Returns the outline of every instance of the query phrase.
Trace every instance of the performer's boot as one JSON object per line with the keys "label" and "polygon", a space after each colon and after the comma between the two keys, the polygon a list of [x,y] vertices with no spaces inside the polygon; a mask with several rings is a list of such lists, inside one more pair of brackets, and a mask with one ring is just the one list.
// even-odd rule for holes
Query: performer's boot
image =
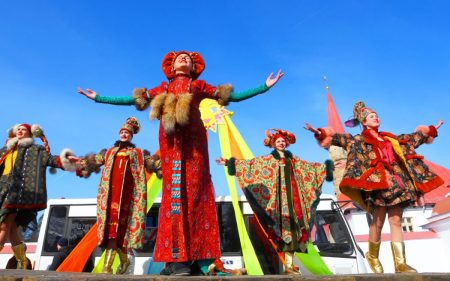
{"label": "performer's boot", "polygon": [[368,241],[368,251],[366,254],[366,258],[369,265],[371,269],[374,273],[384,273],[384,271],[382,265],[379,260],[379,254],[380,246],[381,242],[374,242]]}
{"label": "performer's boot", "polygon": [[102,269],[102,273],[106,273],[111,274],[113,273],[112,268],[113,263],[115,258],[116,252],[116,250],[112,248],[107,248],[106,251],[105,255],[104,264]]}
{"label": "performer's boot", "polygon": [[28,262],[26,256],[25,244],[23,242],[15,246],[12,246],[12,249],[15,257],[17,261],[17,269],[27,269]]}
{"label": "performer's boot", "polygon": [[406,265],[405,248],[404,242],[391,242],[391,247],[394,261],[395,271],[397,273],[407,272],[410,273],[417,273],[417,270],[416,270],[407,264]]}
{"label": "performer's boot", "polygon": [[285,252],[285,268],[284,273],[291,275],[296,275],[300,274],[295,267],[293,263],[293,252]]}
{"label": "performer's boot", "polygon": [[125,274],[130,264],[130,262],[128,258],[128,254],[126,249],[122,249],[118,248],[117,250],[118,256],[119,254],[120,263],[117,269],[116,274]]}

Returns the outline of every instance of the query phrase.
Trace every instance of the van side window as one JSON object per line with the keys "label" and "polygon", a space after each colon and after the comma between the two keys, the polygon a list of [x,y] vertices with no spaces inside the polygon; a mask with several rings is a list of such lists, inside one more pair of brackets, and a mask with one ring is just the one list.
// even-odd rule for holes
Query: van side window
{"label": "van side window", "polygon": [[65,233],[66,224],[67,220],[68,206],[54,206],[50,211],[47,228],[46,235],[44,239],[44,243],[43,252],[57,252],[57,248],[56,245],[59,238],[63,237]]}
{"label": "van side window", "polygon": [[315,223],[311,232],[313,243],[318,247],[321,256],[350,256],[353,252],[353,248],[351,243],[351,239],[344,223],[336,211],[321,211],[316,213]]}

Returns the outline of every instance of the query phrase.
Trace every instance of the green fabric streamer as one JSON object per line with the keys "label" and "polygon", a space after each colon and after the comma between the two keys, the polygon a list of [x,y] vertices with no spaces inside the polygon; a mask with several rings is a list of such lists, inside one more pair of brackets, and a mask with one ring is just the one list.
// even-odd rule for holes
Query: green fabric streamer
{"label": "green fabric streamer", "polygon": [[321,276],[329,275],[333,275],[333,274],[323,260],[311,242],[307,242],[307,253],[300,253],[296,252],[295,254],[297,258],[301,261],[305,268],[313,274],[316,275],[323,275]]}
{"label": "green fabric streamer", "polygon": [[[105,252],[104,250],[100,259],[92,271],[92,273],[102,273],[103,266],[104,264],[106,250]],[[116,254],[112,267],[114,273],[115,272],[120,263],[120,259],[118,254]]]}

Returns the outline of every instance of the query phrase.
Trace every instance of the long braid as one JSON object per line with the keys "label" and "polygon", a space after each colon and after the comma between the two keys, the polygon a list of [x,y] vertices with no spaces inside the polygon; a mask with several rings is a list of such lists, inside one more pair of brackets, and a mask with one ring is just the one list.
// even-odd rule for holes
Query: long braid
{"label": "long braid", "polygon": [[48,141],[43,133],[40,137],[40,138],[43,143],[45,149],[49,154],[50,152],[50,148],[48,142]]}

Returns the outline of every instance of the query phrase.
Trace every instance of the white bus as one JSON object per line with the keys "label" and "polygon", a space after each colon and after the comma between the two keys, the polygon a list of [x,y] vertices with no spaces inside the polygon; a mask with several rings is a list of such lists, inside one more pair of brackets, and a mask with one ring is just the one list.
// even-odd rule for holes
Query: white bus
{"label": "white bus", "polygon": [[[336,274],[354,274],[367,272],[362,251],[360,250],[340,209],[332,196],[322,195],[315,217],[315,222],[312,232],[313,243],[331,271]],[[32,261],[35,270],[46,270],[51,263],[53,258],[57,251],[56,246],[59,237],[70,237],[81,232],[85,233],[96,223],[96,199],[52,199],[48,201],[48,207],[44,213],[34,256],[30,250],[27,254]],[[221,259],[226,268],[233,269],[244,267],[241,249],[233,207],[229,196],[218,196],[216,200],[219,223],[222,255]],[[244,196],[240,196],[240,203],[247,229],[262,268],[265,274],[282,274],[282,265],[275,251],[265,238],[257,223],[253,213]],[[157,231],[160,198],[158,198],[147,215],[145,238],[145,243],[143,249],[135,252],[132,270],[132,274],[159,274],[160,267],[151,262],[152,253],[155,244]],[[97,248],[93,253],[97,262],[101,254],[101,249]],[[303,275],[308,275],[304,268],[300,267]]]}

